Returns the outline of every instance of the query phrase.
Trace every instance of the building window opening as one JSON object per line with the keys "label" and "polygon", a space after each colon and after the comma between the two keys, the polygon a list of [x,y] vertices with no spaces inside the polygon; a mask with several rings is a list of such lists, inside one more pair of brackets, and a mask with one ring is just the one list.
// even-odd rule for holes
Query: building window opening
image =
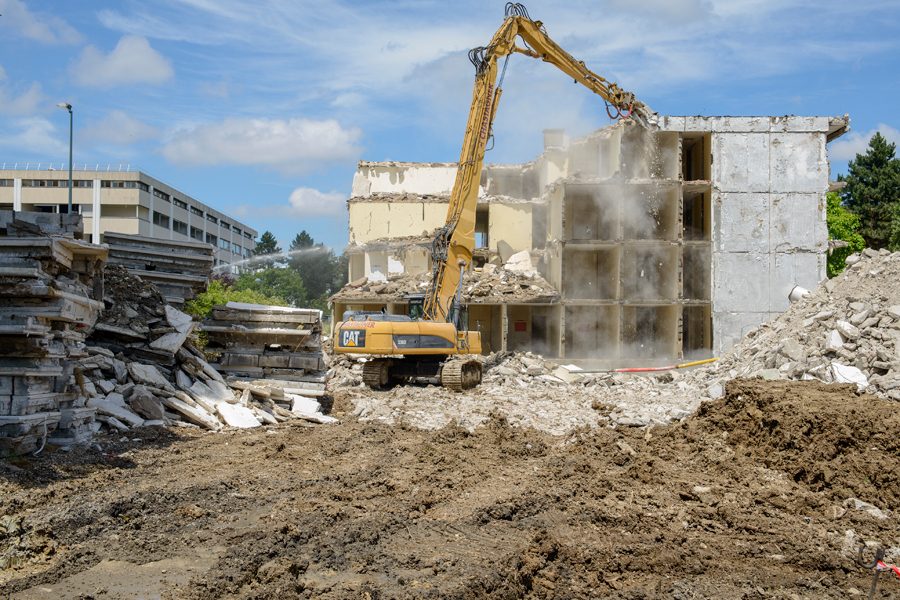
{"label": "building window opening", "polygon": [[169,217],[158,212],[154,211],[153,216],[153,224],[168,229],[170,228],[170,221]]}

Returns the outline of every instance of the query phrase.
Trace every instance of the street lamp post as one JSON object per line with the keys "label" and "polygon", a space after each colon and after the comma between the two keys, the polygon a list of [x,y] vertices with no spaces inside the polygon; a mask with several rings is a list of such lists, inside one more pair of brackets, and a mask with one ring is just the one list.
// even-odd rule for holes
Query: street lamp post
{"label": "street lamp post", "polygon": [[73,180],[72,176],[73,138],[73,113],[71,104],[67,103],[58,103],[57,106],[68,110],[70,117],[70,133],[69,156],[69,171],[68,194],[68,213],[72,215],[72,190]]}

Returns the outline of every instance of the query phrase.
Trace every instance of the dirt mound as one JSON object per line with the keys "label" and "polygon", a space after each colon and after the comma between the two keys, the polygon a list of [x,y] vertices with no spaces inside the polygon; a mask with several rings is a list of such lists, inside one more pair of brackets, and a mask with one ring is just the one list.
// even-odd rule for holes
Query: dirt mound
{"label": "dirt mound", "polygon": [[128,272],[125,268],[119,265],[106,265],[104,272],[104,298],[106,306],[101,314],[100,322],[118,327],[129,328],[136,332],[146,334],[149,330],[149,325],[159,322],[165,314],[166,299],[153,283],[144,281]]}
{"label": "dirt mound", "polygon": [[696,417],[685,422],[681,429],[684,439],[695,440],[708,436],[722,439],[737,455],[789,474],[794,481],[806,484],[814,491],[823,491],[831,500],[842,501],[849,497],[861,498],[882,507],[896,507],[900,501],[900,415],[894,404],[859,392],[854,384],[824,384],[815,381],[799,382],[792,385],[778,381],[763,385],[757,380],[738,379],[726,383],[726,397],[702,405]]}

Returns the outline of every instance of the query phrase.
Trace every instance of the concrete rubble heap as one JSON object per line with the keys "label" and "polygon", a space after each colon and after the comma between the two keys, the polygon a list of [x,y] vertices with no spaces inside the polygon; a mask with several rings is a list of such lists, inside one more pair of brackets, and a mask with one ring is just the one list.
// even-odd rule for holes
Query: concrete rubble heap
{"label": "concrete rubble heap", "polygon": [[90,437],[97,426],[94,422],[95,410],[87,406],[78,384],[83,380],[76,361],[86,355],[84,347],[85,335],[94,324],[102,307],[103,281],[102,272],[108,249],[74,238],[83,231],[81,216],[11,211],[0,211],[0,456],[34,451],[49,439],[55,444],[80,442]]}
{"label": "concrete rubble heap", "polygon": [[104,236],[104,241],[109,247],[109,265],[122,265],[132,274],[152,283],[164,294],[168,303],[181,308],[185,304],[185,299],[190,298],[204,290],[212,274],[215,248],[211,245],[203,242],[164,240],[144,236],[107,232]]}
{"label": "concrete rubble heap", "polygon": [[900,254],[868,249],[847,259],[850,266],[842,275],[822,283],[778,317],[747,333],[743,341],[720,357],[718,361],[692,369],[645,373],[585,372],[577,366],[561,364],[531,353],[495,353],[481,358],[485,368],[483,384],[465,392],[453,392],[436,387],[398,387],[375,394],[362,383],[362,367],[367,358],[348,355],[335,356],[329,371],[329,388],[347,390],[359,419],[391,423],[406,423],[426,429],[438,429],[452,420],[471,430],[498,409],[513,423],[560,435],[576,427],[619,426],[644,427],[680,421],[695,413],[702,401],[724,396],[724,383],[738,377],[856,383],[859,389],[888,400],[900,401]]}
{"label": "concrete rubble heap", "polygon": [[324,391],[326,362],[322,350],[322,311],[316,310],[229,302],[225,306],[214,306],[210,317],[204,320],[202,326],[210,341],[206,351],[220,353],[220,358],[214,366],[220,371],[233,376],[284,380],[294,383],[293,387]]}
{"label": "concrete rubble heap", "polygon": [[[519,261],[499,266],[489,263],[466,274],[463,282],[462,299],[464,303],[490,303],[516,301],[521,302],[551,302],[559,299],[559,293],[531,265],[531,261],[526,252],[515,254]],[[333,302],[361,302],[365,301],[392,302],[403,301],[410,294],[421,293],[426,290],[431,277],[431,273],[421,273],[417,275],[400,275],[390,276],[385,282],[371,281],[365,278],[349,283],[329,300]]]}
{"label": "concrete rubble heap", "polygon": [[301,389],[305,384],[280,381],[241,381],[233,378],[225,379],[192,343],[197,321],[169,305],[152,283],[142,281],[118,265],[107,268],[106,310],[86,346],[87,356],[75,364],[84,374],[83,388],[89,406],[96,408],[99,419],[112,428],[124,430],[134,427],[157,425],[172,425],[217,430],[225,426],[246,428],[298,419],[319,423],[335,421],[321,413],[321,406],[314,398],[324,394],[318,390]]}
{"label": "concrete rubble heap", "polygon": [[900,400],[900,253],[868,249],[847,258],[848,267],[843,274],[825,282],[779,317],[750,332],[745,340],[725,354],[715,366],[692,373],[692,377],[762,377],[768,379],[816,379],[826,382],[856,383],[860,389],[887,399]]}

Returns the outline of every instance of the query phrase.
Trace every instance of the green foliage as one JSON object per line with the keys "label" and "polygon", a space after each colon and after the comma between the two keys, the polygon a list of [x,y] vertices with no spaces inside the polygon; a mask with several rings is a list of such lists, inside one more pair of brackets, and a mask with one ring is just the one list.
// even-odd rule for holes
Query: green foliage
{"label": "green foliage", "polygon": [[209,285],[207,291],[196,296],[194,300],[187,303],[185,311],[190,314],[205,317],[210,315],[213,306],[226,304],[228,301],[280,306],[288,305],[282,298],[275,296],[269,296],[252,289],[238,289],[226,285],[220,280],[212,280]]}
{"label": "green foliage", "polygon": [[856,215],[850,213],[842,206],[840,196],[833,192],[827,195],[827,223],[829,234],[829,239],[845,241],[849,243],[848,247],[838,248],[828,257],[827,266],[828,277],[834,277],[842,272],[846,266],[845,259],[851,254],[859,251],[866,247],[865,241],[858,231],[861,222]]}
{"label": "green foliage", "polygon": [[316,308],[311,306],[303,280],[297,273],[289,268],[276,267],[242,274],[238,279],[235,285],[236,290],[260,292],[283,299],[285,305],[300,308]]}
{"label": "green foliage", "polygon": [[310,307],[325,308],[328,297],[342,287],[346,279],[346,267],[349,263],[349,258],[336,257],[333,251],[326,247],[322,243],[316,244],[313,238],[304,230],[297,235],[290,246],[290,257],[288,261],[288,267],[299,275],[302,279],[308,295],[308,300]]}
{"label": "green foliage", "polygon": [[[270,232],[266,230],[262,235],[252,253],[254,257],[273,255],[281,255],[282,249],[277,246],[277,241],[274,235]],[[262,260],[258,262],[254,261],[254,264],[266,269],[274,267],[277,264],[283,262],[282,257],[274,258],[267,260]]]}
{"label": "green foliage", "polygon": [[869,142],[869,147],[865,155],[857,154],[856,158],[848,163],[848,176],[838,175],[838,181],[847,181],[847,186],[840,192],[846,208],[861,219],[859,231],[868,246],[876,249],[887,248],[894,244],[900,247],[900,160],[895,157],[896,144],[888,142],[880,133],[876,133]]}

